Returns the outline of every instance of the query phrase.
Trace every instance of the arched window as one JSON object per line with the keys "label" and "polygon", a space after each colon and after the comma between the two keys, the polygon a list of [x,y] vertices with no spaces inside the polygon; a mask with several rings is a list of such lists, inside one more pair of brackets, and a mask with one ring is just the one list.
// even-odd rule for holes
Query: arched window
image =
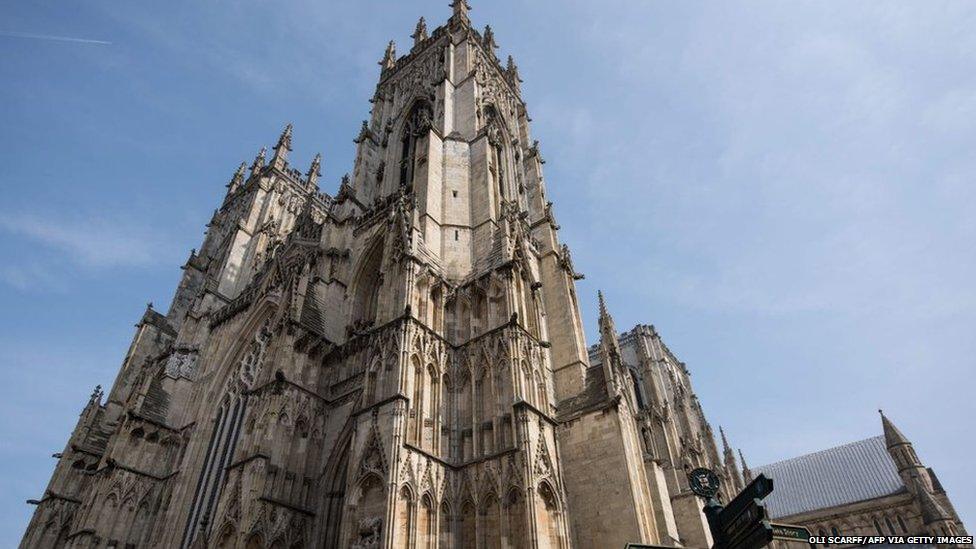
{"label": "arched window", "polygon": [[876,517],[873,521],[876,530],[879,536],[880,535],[884,535],[884,533],[880,524],[877,518]]}
{"label": "arched window", "polygon": [[380,289],[382,285],[381,265],[382,261],[382,239],[377,239],[365,255],[360,265],[354,287],[354,293],[352,319],[354,323],[372,324],[376,321]]}
{"label": "arched window", "polygon": [[896,535],[895,530],[893,525],[890,519],[890,517],[886,516],[885,517],[885,522],[890,535]]}
{"label": "arched window", "polygon": [[907,530],[906,525],[901,515],[897,515],[896,517],[900,528],[903,533],[907,533]]}
{"label": "arched window", "polygon": [[409,488],[405,484],[399,492],[396,504],[397,505],[395,530],[396,546],[401,547],[408,547],[411,534],[413,530],[413,507],[412,494]]}
{"label": "arched window", "polygon": [[563,547],[561,531],[562,529],[562,518],[557,497],[552,488],[547,482],[539,483],[538,492],[542,508],[540,528],[540,535],[548,538],[548,546],[554,549],[558,549]]}
{"label": "arched window", "polygon": [[527,518],[525,510],[524,499],[518,489],[514,488],[510,490],[506,500],[506,508],[507,528],[503,532],[506,538],[504,547],[520,548],[526,546],[526,526]]}
{"label": "arched window", "polygon": [[439,386],[438,375],[433,365],[428,363],[426,370],[424,404],[424,408],[422,428],[422,438],[421,443],[423,448],[430,451],[434,450],[437,435],[435,430],[437,423],[437,413],[439,409]]}
{"label": "arched window", "polygon": [[461,514],[460,529],[461,547],[468,548],[472,548],[476,547],[476,526],[474,505],[469,501],[462,506]]}
{"label": "arched window", "polygon": [[441,547],[452,547],[454,539],[452,518],[449,506],[447,502],[442,502],[440,506],[439,527],[439,536],[438,536]]}
{"label": "arched window", "polygon": [[426,494],[421,498],[417,523],[416,545],[417,549],[431,549],[436,547],[436,538],[432,529],[434,525],[434,509],[433,502],[429,494]]}
{"label": "arched window", "polygon": [[227,467],[231,464],[242,427],[247,405],[247,393],[260,373],[268,344],[272,334],[268,319],[255,333],[236,370],[229,372],[220,406],[214,418],[201,472],[198,478],[188,520],[185,527],[182,546],[187,548],[198,535],[208,530],[213,519],[212,514],[224,485]]}
{"label": "arched window", "polygon": [[425,101],[419,101],[412,108],[404,125],[401,139],[400,186],[407,186],[412,185],[417,162],[418,144],[423,143],[431,126],[432,112],[430,104]]}
{"label": "arched window", "polygon": [[482,506],[482,527],[480,528],[481,538],[481,543],[480,547],[483,549],[501,549],[501,543],[500,528],[501,524],[500,517],[500,510],[498,499],[494,493],[489,493],[485,499]]}
{"label": "arched window", "polygon": [[496,212],[500,215],[501,204],[507,197],[504,173],[504,157],[502,124],[497,112],[492,105],[487,105],[484,109],[484,118],[489,146],[489,162],[488,166],[489,174],[493,184],[492,186],[495,197]]}
{"label": "arched window", "polygon": [[636,402],[639,409],[646,409],[646,401],[644,397],[643,389],[640,377],[637,371],[632,368],[628,368],[629,374],[632,384]]}
{"label": "arched window", "polygon": [[452,402],[454,388],[450,376],[446,374],[442,377],[441,390],[441,395],[440,399],[441,403],[440,428],[440,440],[439,455],[446,456],[452,458],[456,457],[453,452],[450,444],[451,438],[451,433],[454,427],[454,421],[453,412],[455,409]]}

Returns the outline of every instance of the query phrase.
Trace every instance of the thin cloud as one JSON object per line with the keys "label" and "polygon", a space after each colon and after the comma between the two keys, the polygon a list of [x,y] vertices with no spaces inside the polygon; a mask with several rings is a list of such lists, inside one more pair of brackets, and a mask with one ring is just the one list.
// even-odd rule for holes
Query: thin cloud
{"label": "thin cloud", "polygon": [[123,221],[100,218],[67,220],[52,216],[44,217],[32,214],[0,215],[0,229],[34,242],[62,254],[74,264],[86,268],[141,267],[155,264],[161,259],[153,251],[158,248],[155,243],[156,239],[145,228]]}
{"label": "thin cloud", "polygon": [[112,42],[94,39],[49,35],[26,33],[10,31],[0,31],[0,36],[17,38],[41,40],[63,42],[77,43],[99,45],[111,45]]}

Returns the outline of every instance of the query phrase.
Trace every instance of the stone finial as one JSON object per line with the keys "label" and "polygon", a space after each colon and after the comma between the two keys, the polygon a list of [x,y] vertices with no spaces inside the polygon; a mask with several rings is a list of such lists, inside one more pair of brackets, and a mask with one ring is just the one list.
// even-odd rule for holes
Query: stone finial
{"label": "stone finial", "polygon": [[601,290],[598,290],[598,294],[599,314],[601,323],[606,319],[612,321],[606,305],[606,302]]}
{"label": "stone finial", "polygon": [[426,21],[425,21],[424,17],[420,17],[417,24],[414,32],[411,36],[414,40],[414,47],[416,47],[429,38]]}
{"label": "stone finial", "polygon": [[266,147],[262,147],[256,156],[250,168],[252,176],[264,167],[265,163],[265,158],[267,150]]}
{"label": "stone finial", "polygon": [[100,403],[103,392],[101,384],[96,385],[90,397],[89,404],[95,404]]}
{"label": "stone finial", "polygon": [[284,167],[287,162],[287,153],[292,150],[292,131],[293,127],[291,123],[288,123],[283,130],[277,143],[274,148],[274,153],[272,163],[276,168],[281,169]]}
{"label": "stone finial", "polygon": [[746,483],[753,481],[753,475],[751,470],[748,466],[744,457],[743,453],[740,448],[738,451],[743,478]]}
{"label": "stone finial", "polygon": [[386,48],[383,59],[379,63],[383,72],[393,69],[396,63],[396,42],[391,40]]}
{"label": "stone finial", "polygon": [[522,82],[519,72],[518,68],[513,58],[510,54],[507,58],[506,72],[511,81],[517,85],[517,84]]}
{"label": "stone finial", "polygon": [[230,181],[227,185],[228,191],[229,193],[233,192],[243,184],[246,170],[246,162],[241,162],[235,173]]}
{"label": "stone finial", "polygon": [[321,176],[321,164],[322,158],[321,153],[317,153],[313,159],[306,176],[308,184],[311,187],[316,186],[318,178]]}
{"label": "stone finial", "polygon": [[497,43],[495,39],[494,33],[490,25],[486,25],[483,34],[483,38],[485,46],[487,47],[490,53],[494,53],[494,50],[498,48]]}
{"label": "stone finial", "polygon": [[469,24],[470,20],[468,14],[471,8],[467,1],[468,0],[452,0],[450,6],[454,10],[450,21],[457,21],[462,23]]}

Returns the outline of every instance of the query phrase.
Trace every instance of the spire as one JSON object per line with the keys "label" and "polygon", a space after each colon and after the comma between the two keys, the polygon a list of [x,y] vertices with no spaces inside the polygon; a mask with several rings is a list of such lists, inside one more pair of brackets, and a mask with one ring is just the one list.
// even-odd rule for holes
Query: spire
{"label": "spire", "polygon": [[727,439],[726,435],[724,432],[724,428],[720,425],[720,434],[723,446],[723,454],[727,455],[733,453]]}
{"label": "spire", "polygon": [[391,40],[388,44],[383,59],[378,63],[382,68],[382,72],[385,72],[394,68],[396,63],[396,42]]}
{"label": "spire", "polygon": [[414,40],[414,48],[416,48],[423,42],[429,38],[426,22],[424,17],[420,17],[414,32],[411,36]]}
{"label": "spire", "polygon": [[513,87],[515,87],[516,91],[520,92],[520,85],[522,81],[519,74],[518,68],[514,61],[513,57],[510,54],[507,59],[506,74]]}
{"label": "spire", "polygon": [[227,185],[228,190],[228,194],[230,194],[237,190],[244,182],[244,177],[246,169],[246,162],[241,162],[231,180]]}
{"label": "spire", "polygon": [[882,410],[879,409],[879,414],[881,415],[883,430],[887,447],[890,449],[896,446],[906,444],[911,444],[907,438],[885,415]]}
{"label": "spire", "polygon": [[745,459],[741,449],[739,449],[738,452],[742,471],[742,475],[745,483],[750,483],[753,479],[753,475],[751,470],[748,466]]}
{"label": "spire", "polygon": [[738,466],[734,452],[729,444],[723,428],[720,425],[720,435],[723,446],[723,461],[726,471],[730,478],[734,487],[739,490],[742,486],[742,476]]}
{"label": "spire", "polygon": [[494,36],[494,33],[490,25],[486,25],[483,34],[483,40],[488,52],[494,55],[494,50],[498,48],[498,46]]}
{"label": "spire", "polygon": [[927,469],[918,457],[912,444],[902,432],[884,415],[883,410],[878,410],[881,416],[883,429],[887,450],[902,479],[905,486],[910,490],[915,489],[917,485],[921,485],[923,490],[933,490],[932,482]]}
{"label": "spire", "polygon": [[735,454],[732,449],[727,439],[724,429],[720,426],[720,435],[723,447],[723,460],[725,465],[737,473],[738,469],[736,462]]}
{"label": "spire", "polygon": [[266,147],[262,147],[256,156],[250,168],[252,176],[263,168],[265,164],[265,158],[267,150]]}
{"label": "spire", "polygon": [[609,313],[606,304],[602,291],[598,290],[599,314],[599,323],[601,334],[609,330],[610,335],[616,336],[616,332],[613,319]]}
{"label": "spire", "polygon": [[275,147],[272,162],[275,168],[282,170],[287,163],[287,153],[292,150],[292,124],[288,123],[283,130]]}
{"label": "spire", "polygon": [[320,153],[317,153],[313,159],[309,169],[306,175],[307,183],[309,187],[316,187],[318,178],[321,176],[321,161],[322,157]]}
{"label": "spire", "polygon": [[468,14],[471,8],[467,1],[468,0],[452,0],[450,6],[454,10],[449,22],[455,22],[470,25],[470,20]]}

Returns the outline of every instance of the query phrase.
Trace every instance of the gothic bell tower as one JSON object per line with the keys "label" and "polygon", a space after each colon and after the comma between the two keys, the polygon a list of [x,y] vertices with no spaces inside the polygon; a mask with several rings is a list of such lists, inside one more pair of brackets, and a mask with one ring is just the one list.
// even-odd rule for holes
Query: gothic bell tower
{"label": "gothic bell tower", "polygon": [[376,349],[340,359],[362,364],[363,390],[350,425],[349,450],[341,525],[335,534],[355,547],[378,541],[382,547],[429,546],[436,540],[459,547],[569,547],[567,504],[556,446],[556,398],[581,384],[585,352],[568,249],[558,244],[555,222],[545,192],[538,144],[531,140],[518,70],[511,56],[503,66],[490,26],[480,33],[472,28],[466,0],[455,0],[449,22],[429,33],[423,18],[416,25],[410,52],[400,57],[392,41],[384,51],[370,118],[358,133],[355,168],[336,196],[335,215],[356,221],[349,243],[352,250],[346,333],[335,335],[349,347],[355,342],[375,341]]}

